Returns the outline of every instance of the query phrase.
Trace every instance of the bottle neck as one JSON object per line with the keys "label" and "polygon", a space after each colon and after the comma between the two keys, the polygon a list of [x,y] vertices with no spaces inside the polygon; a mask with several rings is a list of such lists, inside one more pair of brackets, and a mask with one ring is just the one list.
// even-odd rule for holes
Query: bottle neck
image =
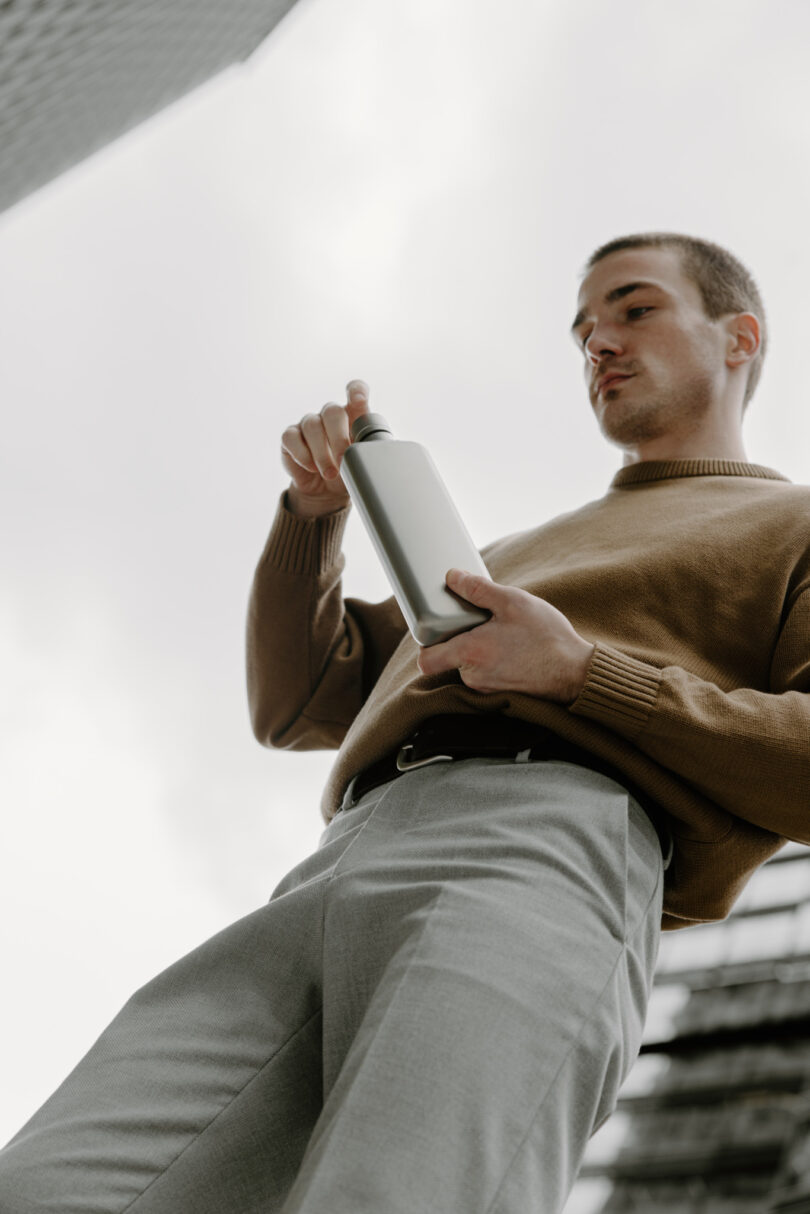
{"label": "bottle neck", "polygon": [[351,439],[356,443],[372,441],[390,440],[394,438],[387,421],[381,414],[369,413],[356,418],[352,426]]}
{"label": "bottle neck", "polygon": [[393,441],[394,437],[390,430],[376,430],[362,436],[359,441],[364,444],[379,441]]}

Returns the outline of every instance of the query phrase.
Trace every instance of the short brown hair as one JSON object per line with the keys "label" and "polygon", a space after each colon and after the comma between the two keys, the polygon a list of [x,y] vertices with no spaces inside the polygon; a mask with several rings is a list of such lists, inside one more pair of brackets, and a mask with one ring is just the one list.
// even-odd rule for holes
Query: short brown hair
{"label": "short brown hair", "polygon": [[656,232],[617,238],[599,247],[590,257],[585,268],[586,273],[599,261],[615,252],[646,247],[676,249],[680,254],[683,272],[699,289],[707,318],[714,320],[725,314],[749,311],[756,315],[760,323],[761,344],[757,356],[750,366],[743,403],[745,409],[759,381],[767,344],[767,326],[764,306],[757,284],[745,266],[725,248],[709,241],[676,233]]}

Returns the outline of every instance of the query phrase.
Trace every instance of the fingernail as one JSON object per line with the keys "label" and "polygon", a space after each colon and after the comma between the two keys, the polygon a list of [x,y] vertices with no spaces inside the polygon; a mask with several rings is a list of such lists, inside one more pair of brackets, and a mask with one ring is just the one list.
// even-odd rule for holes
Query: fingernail
{"label": "fingernail", "polygon": [[352,380],[347,386],[347,392],[353,396],[362,395],[368,398],[369,390],[368,386],[363,380]]}

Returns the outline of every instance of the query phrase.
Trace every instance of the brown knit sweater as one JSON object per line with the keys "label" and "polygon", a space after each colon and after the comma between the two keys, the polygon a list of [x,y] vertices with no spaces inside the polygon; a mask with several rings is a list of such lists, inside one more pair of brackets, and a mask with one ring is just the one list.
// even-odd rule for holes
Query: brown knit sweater
{"label": "brown knit sweater", "polygon": [[247,616],[248,694],[255,736],[266,746],[299,749],[340,748],[323,797],[324,819],[334,816],[349,778],[401,744],[424,718],[438,713],[494,711],[540,724],[608,760],[669,814],[676,848],[666,881],[663,928],[724,918],[755,868],[789,839],[810,844],[810,489],[758,465],[712,459],[642,462],[618,471],[604,497],[540,526],[490,544],[481,552],[493,579],[540,595],[565,614],[582,637],[596,645],[584,687],[572,705],[565,706],[521,693],[482,693],[466,688],[457,672],[422,677],[416,664],[417,649],[393,597],[377,605],[342,597],[340,544],[348,510],[312,521],[291,515],[282,501],[256,572]]}

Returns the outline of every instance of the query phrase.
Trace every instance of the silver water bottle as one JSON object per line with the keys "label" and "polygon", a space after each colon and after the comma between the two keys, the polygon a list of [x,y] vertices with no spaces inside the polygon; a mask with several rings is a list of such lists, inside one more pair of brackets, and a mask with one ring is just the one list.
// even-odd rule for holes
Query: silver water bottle
{"label": "silver water bottle", "polygon": [[446,572],[453,567],[490,577],[487,570],[427,450],[418,443],[395,440],[384,417],[370,412],[354,420],[351,433],[352,444],[344,453],[340,474],[374,544],[409,628],[419,644],[428,647],[486,621],[491,614],[459,598],[445,586]]}

